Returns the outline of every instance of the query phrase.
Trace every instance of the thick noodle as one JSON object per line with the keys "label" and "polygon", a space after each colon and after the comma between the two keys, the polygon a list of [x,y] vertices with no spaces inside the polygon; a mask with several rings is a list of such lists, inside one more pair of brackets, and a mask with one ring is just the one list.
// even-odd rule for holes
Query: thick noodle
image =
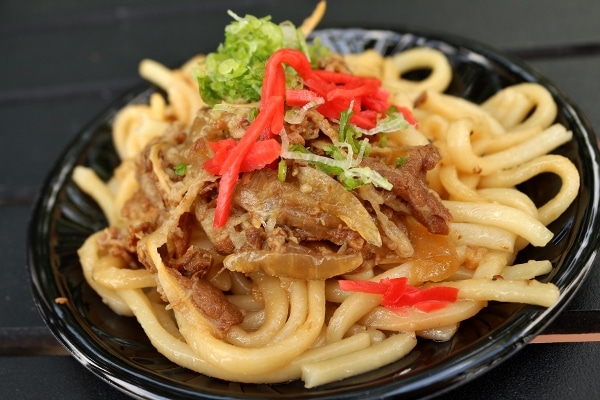
{"label": "thick noodle", "polygon": [[[277,223],[272,215],[256,221],[256,214],[233,214],[223,230],[213,229],[214,206],[197,202],[205,183],[213,184],[218,179],[195,165],[187,166],[194,172],[179,177],[165,166],[174,149],[165,145],[164,132],[177,127],[186,131],[194,127],[197,111],[204,106],[190,72],[203,57],[196,57],[177,71],[147,59],[140,64],[141,75],[166,91],[166,98],[154,93],[147,104],[128,105],[115,117],[113,139],[122,162],[109,182],[102,182],[91,168],[77,166],[72,177],[80,189],[94,198],[108,219],[110,227],[89,237],[78,252],[86,280],[109,307],[119,314],[135,316],[157,350],[175,363],[205,375],[238,382],[270,383],[301,379],[310,388],[378,368],[405,356],[415,347],[418,337],[448,341],[463,321],[479,312],[490,301],[519,302],[549,307],[560,295],[555,285],[537,282],[535,277],[548,273],[553,266],[545,259],[513,265],[517,251],[526,245],[545,246],[554,235],[546,226],[564,212],[578,194],[579,174],[569,159],[549,153],[572,138],[571,132],[555,122],[556,106],[547,90],[535,82],[507,87],[480,105],[443,93],[451,79],[451,66],[440,51],[420,48],[385,58],[371,51],[345,58],[353,73],[379,78],[391,95],[391,102],[410,108],[420,123],[386,135],[388,143],[398,148],[434,144],[442,154],[439,164],[428,172],[429,190],[434,190],[452,215],[447,238],[458,264],[441,282],[430,282],[419,273],[420,254],[409,229],[399,223],[394,213],[407,213],[404,204],[392,202],[371,186],[328,196],[329,190],[308,190],[338,183],[309,166],[296,170],[304,196],[322,207],[322,223],[346,227],[371,246],[393,248],[392,254],[377,254],[378,258],[361,260],[356,271],[344,271],[333,277],[316,275],[314,280],[293,276],[276,276],[275,258],[263,260],[273,267],[266,272],[255,266],[245,271],[243,259],[225,261],[231,268],[222,267],[224,256],[213,253],[216,261],[206,278],[242,315],[241,320],[223,331],[195,302],[191,288],[172,271],[172,261],[164,255],[184,237],[196,246],[210,248],[227,236],[235,246],[245,243],[247,232],[263,224],[269,233],[277,232]],[[428,313],[409,306],[399,312],[381,306],[382,295],[339,290],[338,279],[378,281],[406,277],[410,286],[458,288],[458,301]],[[143,183],[134,168],[143,156],[147,173],[154,179],[159,210],[169,210],[157,220],[155,230],[137,232],[133,250],[116,251],[109,246],[117,229],[130,230],[136,217],[129,209]],[[556,174],[562,183],[557,195],[539,207],[516,186],[542,173]],[[430,74],[421,82],[407,81],[401,76],[415,69],[430,69]],[[324,10],[324,3],[304,25],[306,33],[313,29]],[[249,107],[228,104],[227,109],[248,111]],[[306,260],[316,256],[304,252]],[[300,251],[292,245],[287,251]],[[343,251],[349,242],[339,245]],[[305,205],[293,204],[298,210]]]}

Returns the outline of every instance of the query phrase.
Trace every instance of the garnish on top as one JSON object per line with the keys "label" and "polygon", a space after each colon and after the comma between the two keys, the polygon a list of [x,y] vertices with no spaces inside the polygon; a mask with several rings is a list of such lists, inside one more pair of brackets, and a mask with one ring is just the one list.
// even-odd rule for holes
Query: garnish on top
{"label": "garnish on top", "polygon": [[260,100],[266,61],[277,49],[286,48],[300,50],[306,54],[307,58],[314,60],[318,56],[330,52],[327,48],[320,45],[318,41],[313,44],[307,44],[301,30],[288,21],[277,24],[273,23],[269,16],[260,18],[250,15],[241,17],[228,10],[229,15],[235,20],[226,27],[224,43],[220,44],[217,51],[207,55],[205,63],[205,69],[199,70],[196,77],[199,84],[201,97],[208,105],[213,105],[223,101],[229,103],[246,103]]}
{"label": "garnish on top", "polygon": [[[369,184],[388,190],[392,190],[392,184],[384,177],[367,166],[360,165],[364,157],[368,157],[370,149],[369,137],[406,129],[417,123],[410,110],[389,104],[390,94],[384,89],[379,79],[320,69],[316,66],[320,57],[329,56],[329,50],[316,41],[307,44],[303,31],[287,21],[278,25],[270,21],[270,17],[258,18],[249,15],[242,18],[229,11],[234,20],[225,30],[225,39],[216,52],[208,55],[203,66],[197,73],[200,93],[204,101],[211,106],[221,107],[225,103],[243,104],[260,102],[258,114],[247,120],[252,122],[239,141],[227,138],[209,144],[215,155],[204,164],[205,171],[220,176],[214,227],[223,227],[228,219],[232,197],[239,174],[275,165],[278,159],[302,160],[333,176],[348,190]],[[332,138],[332,144],[324,149],[324,154],[315,154],[303,146],[289,145],[283,123],[298,124],[303,121],[307,112],[313,109],[338,126],[338,138]],[[285,179],[284,171],[280,170],[280,179]]]}

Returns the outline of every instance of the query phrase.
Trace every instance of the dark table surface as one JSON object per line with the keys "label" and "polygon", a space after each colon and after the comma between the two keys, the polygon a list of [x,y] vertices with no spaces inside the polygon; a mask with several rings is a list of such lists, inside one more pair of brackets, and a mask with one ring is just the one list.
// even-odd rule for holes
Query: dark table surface
{"label": "dark table surface", "polygon": [[[141,58],[152,58],[173,67],[195,53],[211,51],[222,40],[223,27],[230,21],[225,11],[230,8],[239,14],[271,15],[275,21],[290,20],[299,24],[314,6],[315,0],[277,1],[273,0],[167,1],[102,0],[7,1],[0,2],[0,235],[0,249],[4,260],[0,266],[0,398],[122,399],[127,396],[95,376],[64,351],[45,327],[32,298],[25,256],[27,225],[35,197],[46,175],[61,153],[86,123],[123,93],[140,82],[136,69]],[[328,11],[320,27],[337,27],[410,28],[432,30],[472,39],[519,56],[564,91],[587,116],[595,130],[600,133],[600,2],[594,0],[550,1],[454,1],[330,0]],[[531,344],[495,369],[440,397],[469,399],[598,398],[600,392],[600,264],[597,260],[587,280],[567,308],[537,341],[544,342]]]}

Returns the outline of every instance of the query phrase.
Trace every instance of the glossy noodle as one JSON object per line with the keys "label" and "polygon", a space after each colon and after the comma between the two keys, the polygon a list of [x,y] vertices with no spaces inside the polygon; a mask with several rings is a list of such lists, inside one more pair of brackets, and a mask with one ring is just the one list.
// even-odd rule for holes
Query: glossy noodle
{"label": "glossy noodle", "polygon": [[[556,105],[543,86],[531,82],[508,87],[479,105],[444,93],[452,77],[451,67],[442,52],[418,47],[386,58],[372,51],[333,59],[354,75],[378,79],[389,96],[389,103],[406,109],[419,123],[404,123],[399,129],[367,135],[369,148],[338,144],[344,156],[329,163],[357,176],[373,179],[349,190],[338,179],[314,166],[326,158],[326,147],[339,140],[341,120],[324,118],[315,107],[285,106],[303,116],[301,123],[286,122],[276,138],[287,177],[278,176],[277,170],[267,166],[240,173],[231,200],[231,211],[223,227],[215,225],[216,198],[223,175],[210,173],[202,166],[215,155],[208,145],[229,138],[239,142],[251,125],[251,109],[266,110],[258,102],[222,103],[210,109],[200,96],[194,70],[203,66],[204,55],[195,57],[176,71],[150,60],[141,61],[140,74],[167,94],[154,93],[147,104],[126,105],[114,119],[113,141],[121,162],[108,182],[102,182],[91,168],[77,166],[72,177],[80,188],[95,199],[108,219],[109,227],[90,236],[78,252],[87,282],[117,314],[135,316],[155,348],[173,362],[206,375],[237,382],[274,383],[302,379],[306,387],[314,387],[378,368],[407,356],[419,340],[450,340],[461,322],[478,313],[490,301],[527,303],[551,307],[560,295],[555,285],[534,280],[552,270],[551,262],[541,259],[513,265],[517,252],[527,245],[545,246],[554,235],[546,226],[560,216],[576,197],[579,187],[579,174],[569,159],[549,153],[572,138],[572,133],[556,122]],[[387,306],[382,293],[340,289],[341,281],[378,284],[401,281],[415,293],[432,289],[455,290],[454,300],[428,299],[426,306]],[[539,207],[516,186],[543,172],[557,175],[563,184],[557,194]],[[420,83],[402,78],[405,73],[423,68],[432,70]],[[306,35],[321,17],[323,8],[303,27]],[[312,153],[294,151],[299,143]],[[396,189],[404,184],[410,187],[406,193]]]}

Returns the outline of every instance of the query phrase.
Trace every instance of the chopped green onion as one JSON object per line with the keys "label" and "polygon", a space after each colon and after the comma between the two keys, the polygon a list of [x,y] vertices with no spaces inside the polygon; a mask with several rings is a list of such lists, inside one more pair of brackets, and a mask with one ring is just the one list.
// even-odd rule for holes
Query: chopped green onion
{"label": "chopped green onion", "polygon": [[403,165],[407,162],[408,158],[408,156],[403,156],[405,157],[397,157],[395,161],[395,165],[397,166],[401,166]]}
{"label": "chopped green onion", "polygon": [[188,164],[184,162],[178,164],[174,167],[174,171],[177,176],[185,176],[186,172],[187,172],[187,168],[189,164]]}
{"label": "chopped green onion", "polygon": [[379,147],[387,147],[387,133],[385,132],[381,132],[379,135],[379,143],[378,141]]}
{"label": "chopped green onion", "polygon": [[[359,152],[361,145],[358,137],[363,133],[361,129],[354,126],[350,123],[350,119],[353,114],[352,108],[353,106],[353,100],[348,109],[340,113],[339,126],[339,131],[338,135],[340,142],[344,142],[349,144],[355,152]],[[370,148],[366,147],[365,150],[365,154],[368,156]]]}
{"label": "chopped green onion", "polygon": [[276,51],[283,48],[291,48],[299,50],[306,54],[310,62],[315,63],[317,58],[329,52],[317,39],[313,44],[307,44],[301,31],[288,21],[277,24],[273,23],[269,16],[260,18],[250,15],[240,16],[231,11],[227,11],[233,20],[225,29],[225,35],[224,42],[219,45],[216,52],[209,53],[199,68],[194,71],[199,87],[200,94],[205,103],[212,106],[222,101],[238,104],[257,101],[260,99],[266,61]]}
{"label": "chopped green onion", "polygon": [[386,111],[386,115],[388,115],[388,116],[399,112],[399,111],[398,107],[394,105],[390,105]]}
{"label": "chopped green onion", "polygon": [[248,118],[249,122],[253,122],[254,120],[257,116],[259,111],[257,107],[254,107],[250,109],[248,113]]}
{"label": "chopped green onion", "polygon": [[285,160],[283,159],[281,159],[278,164],[278,180],[282,182],[285,182],[287,174],[287,164]]}

